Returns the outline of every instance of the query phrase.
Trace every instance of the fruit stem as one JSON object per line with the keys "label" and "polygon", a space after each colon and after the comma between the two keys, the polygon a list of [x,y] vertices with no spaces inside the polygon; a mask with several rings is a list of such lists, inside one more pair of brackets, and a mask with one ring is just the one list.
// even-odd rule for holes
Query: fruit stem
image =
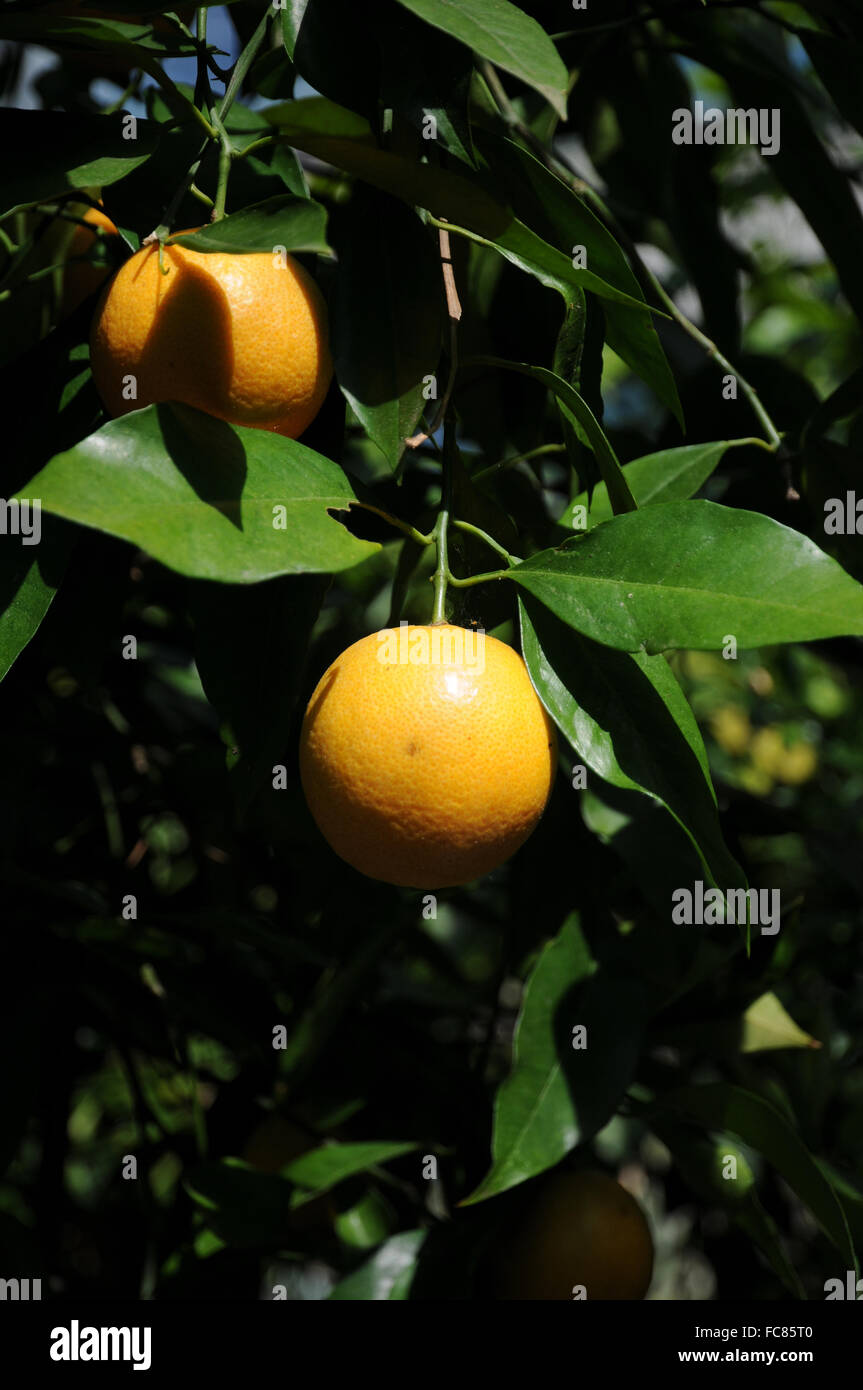
{"label": "fruit stem", "polygon": [[[187,97],[182,98],[199,124],[203,125],[207,137],[166,209],[161,223],[143,241],[142,246],[157,241],[161,244],[170,232],[172,222],[183,198],[195,180],[211,140],[220,140],[220,153],[217,191],[212,220],[217,220],[223,215],[228,173],[233,152],[224,126],[224,121],[261,46],[273,11],[269,4],[257,27],[234,67],[218,109],[213,105],[210,109],[212,124]],[[152,74],[173,90],[175,86],[160,72]],[[217,211],[221,194],[221,211]]]}
{"label": "fruit stem", "polygon": [[444,432],[442,458],[442,483],[441,506],[432,535],[437,548],[437,566],[433,577],[434,593],[432,624],[446,622],[445,602],[447,586],[451,579],[448,562],[448,528],[452,505],[453,460],[455,447],[455,422],[452,410],[448,410],[444,420]]}
{"label": "fruit stem", "polygon": [[212,115],[219,134],[220,146],[217,186],[215,199],[211,215],[211,222],[217,221],[225,216],[225,210],[228,182],[230,174],[232,159],[232,150],[231,143],[220,116],[213,110]]}

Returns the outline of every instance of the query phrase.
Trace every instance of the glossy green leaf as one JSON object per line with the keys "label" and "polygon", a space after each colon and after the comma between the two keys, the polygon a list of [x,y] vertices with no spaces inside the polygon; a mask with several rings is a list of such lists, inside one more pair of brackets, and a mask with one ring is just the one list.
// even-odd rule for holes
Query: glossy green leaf
{"label": "glossy green leaf", "polygon": [[170,238],[170,244],[178,243],[201,252],[251,253],[256,252],[272,252],[274,247],[284,247],[287,252],[313,252],[326,254],[329,249],[326,237],[327,212],[323,205],[309,198],[285,194],[245,208],[215,223],[207,224],[196,232]]}
{"label": "glossy green leaf", "polygon": [[151,122],[139,119],[135,141],[124,138],[123,115],[93,115],[73,112],[7,110],[0,111],[0,139],[4,152],[4,171],[1,212],[4,216],[14,210],[86,187],[106,187],[121,179],[148,160],[158,144],[158,128]]}
{"label": "glossy green leaf", "polygon": [[546,709],[590,770],[614,787],[638,791],[666,808],[690,839],[712,884],[723,887],[743,885],[745,877],[725,846],[720,830],[714,793],[701,734],[688,703],[664,657],[614,651],[568,629],[533,600],[520,604],[523,655],[532,681]]}
{"label": "glossy green leaf", "polygon": [[469,227],[480,235],[493,238],[512,221],[512,212],[496,198],[489,195],[482,186],[464,175],[381,149],[377,145],[368,122],[358,115],[322,97],[314,97],[276,105],[265,110],[265,116],[295,147],[330,163],[384,191],[451,221]]}
{"label": "glossy green leaf", "polygon": [[634,310],[640,318],[649,321],[650,313],[645,303],[632,295],[615,288],[590,269],[574,265],[571,257],[553,247],[515,217],[486,241],[508,260],[563,296],[565,302],[570,300],[573,288],[593,291],[606,301]]}
{"label": "glossy green leaf", "polygon": [[566,1005],[575,987],[588,978],[596,968],[575,913],[566,920],[557,936],[546,944],[526,982],[514,1041],[511,1073],[500,1085],[495,1099],[491,1170],[465,1204],[489,1198],[554,1165],[579,1142],[579,1125],[572,1102],[567,1075],[561,1058],[569,1029],[564,1030],[562,1041],[558,1017],[561,1007]]}
{"label": "glossy green leaf", "polygon": [[369,1261],[339,1283],[329,1296],[331,1300],[375,1301],[406,1299],[419,1254],[428,1233],[424,1229],[399,1233],[386,1241]]}
{"label": "glossy green leaf", "polygon": [[337,381],[355,413],[394,471],[405,449],[405,438],[413,434],[425,406],[426,379],[437,374],[441,342],[443,289],[439,256],[435,239],[412,210],[372,189],[356,192],[340,226],[338,270],[332,328],[333,348]]}
{"label": "glossy green leaf", "polygon": [[[683,500],[694,495],[713,472],[727,450],[752,442],[746,439],[722,441],[685,446],[647,455],[623,465],[623,474],[639,508],[655,503]],[[576,509],[584,507],[587,512],[587,530],[614,516],[605,483],[599,483],[590,499],[585,491],[571,501],[560,518],[560,526],[571,528]]]}
{"label": "glossy green leaf", "polygon": [[712,1130],[727,1130],[763,1155],[785,1179],[802,1202],[806,1204],[822,1229],[851,1267],[856,1268],[856,1258],[844,1212],[831,1185],[789,1121],[767,1101],[760,1096],[739,1087],[720,1082],[680,1088],[664,1096],[655,1107],[658,1114],[669,1114]]}
{"label": "glossy green leaf", "polygon": [[430,24],[455,37],[476,53],[541,93],[562,118],[566,119],[568,75],[552,41],[535,19],[507,0],[400,0],[401,4]]}
{"label": "glossy green leaf", "polygon": [[549,388],[580,424],[597,460],[601,474],[616,512],[633,511],[637,506],[615,452],[586,402],[575,389],[549,369],[492,357],[481,356],[470,359],[471,363],[482,364],[518,372],[534,379]]}
{"label": "glossy green leaf", "polygon": [[465,231],[487,242],[500,254],[567,298],[573,287],[591,289],[600,296],[629,307],[649,319],[649,311],[641,298],[619,290],[591,270],[574,267],[571,257],[559,251],[513,216],[512,210],[489,193],[476,179],[377,148],[368,125],[362,118],[319,97],[281,104],[265,110],[265,116],[294,146],[331,163],[378,188],[432,213],[452,224],[454,234]]}
{"label": "glossy green leaf", "polygon": [[[527,980],[514,1041],[512,1071],[499,1087],[495,1101],[492,1146],[492,1168],[464,1205],[490,1198],[550,1168],[577,1145],[588,1141],[610,1117],[631,1079],[640,1048],[645,1002],[639,983],[596,968],[575,913],[567,919],[556,937],[545,945]],[[579,1024],[586,1028],[586,1047],[574,1048],[573,1029]],[[628,1021],[625,1030],[618,1025],[623,1016]]]}
{"label": "glossy green leaf", "polygon": [[[418,149],[441,149],[472,168],[476,165],[470,119],[470,100],[473,59],[471,53],[446,33],[428,26],[407,10],[393,7],[381,29],[381,98],[384,108],[392,108],[394,121],[413,133]],[[422,62],[405,63],[405,52],[422,52]],[[429,118],[434,120],[433,135],[430,129]]]}
{"label": "glossy green leaf", "polygon": [[863,633],[863,588],[808,538],[760,514],[728,508],[706,501],[662,503],[615,518],[554,551],[542,551],[506,573],[506,577],[531,593],[569,625],[604,644],[621,650],[656,652],[677,648],[720,650],[730,634],[742,648]]}
{"label": "glossy green leaf", "polygon": [[144,20],[131,23],[131,16],[112,18],[106,14],[99,16],[66,16],[32,12],[28,14],[19,9],[16,13],[0,13],[0,38],[23,43],[47,43],[60,48],[100,51],[110,49],[116,52],[130,51],[130,57],[137,57],[140,67],[143,58],[156,54],[173,56],[194,55],[196,48],[195,42],[176,28],[155,35],[151,24]]}
{"label": "glossy green leaf", "polygon": [[789,1015],[776,995],[769,991],[761,996],[748,1007],[743,1016],[740,1051],[744,1053],[791,1047],[819,1047],[820,1043],[800,1028]]}
{"label": "glossy green leaf", "polygon": [[[532,153],[511,140],[483,131],[476,137],[489,165],[489,190],[506,190],[518,219],[571,262],[575,247],[584,248],[587,269],[605,283],[643,305],[643,291],[618,242],[581,197]],[[677,388],[650,314],[643,312],[629,312],[625,305],[605,297],[606,334],[609,345],[673,413],[682,425],[683,419]]]}
{"label": "glossy green leaf", "polygon": [[71,529],[43,515],[40,543],[36,546],[24,545],[21,540],[4,536],[0,552],[0,681],[4,678],[21,652],[32,639],[45,617],[61,580],[74,537]]}
{"label": "glossy green leaf", "polygon": [[299,75],[317,92],[354,111],[376,118],[379,83],[381,30],[387,23],[386,11],[370,5],[346,4],[344,0],[284,0],[275,9],[277,20],[280,13],[285,49]]}
{"label": "glossy green leaf", "polygon": [[173,569],[192,577],[250,584],[282,574],[333,572],[348,568],[380,547],[354,538],[327,510],[345,508],[355,495],[337,464],[299,443],[262,430],[234,427],[185,406],[160,404],[110,422],[76,446],[54,457],[28,486],[28,494],[41,497],[44,510],[130,541]]}
{"label": "glossy green leaf", "polygon": [[305,1190],[296,1194],[292,1206],[302,1205],[316,1195],[329,1190],[348,1177],[416,1150],[416,1143],[392,1142],[361,1142],[339,1143],[334,1142],[306,1153],[286,1165],[281,1171],[281,1175]]}

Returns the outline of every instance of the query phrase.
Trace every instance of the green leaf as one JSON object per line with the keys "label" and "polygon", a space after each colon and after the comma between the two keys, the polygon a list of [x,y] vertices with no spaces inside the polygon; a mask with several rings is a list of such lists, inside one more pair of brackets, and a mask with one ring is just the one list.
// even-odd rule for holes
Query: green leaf
{"label": "green leaf", "polygon": [[821,1044],[801,1029],[789,1015],[776,995],[768,991],[749,1006],[743,1016],[739,1051],[747,1053],[779,1048],[798,1047],[818,1048]]}
{"label": "green leaf", "polygon": [[406,1299],[421,1248],[428,1234],[424,1229],[399,1233],[384,1243],[370,1260],[340,1282],[330,1294],[328,1299],[362,1301],[399,1300]]}
{"label": "green leaf", "polygon": [[550,38],[535,20],[507,0],[400,0],[401,4],[428,23],[455,37],[476,53],[541,93],[562,118],[566,119],[568,74]]}
{"label": "green leaf", "polygon": [[655,1107],[657,1114],[670,1114],[712,1130],[727,1130],[762,1154],[785,1179],[802,1202],[806,1204],[822,1229],[852,1268],[857,1268],[856,1258],[844,1212],[834,1190],[788,1120],[761,1096],[726,1083],[713,1083],[708,1085],[683,1087],[664,1096]]}
{"label": "green leaf", "polygon": [[520,604],[523,654],[531,679],[546,709],[591,771],[616,788],[637,791],[665,807],[688,836],[711,882],[720,887],[744,885],[745,878],[723,842],[703,740],[692,711],[665,658],[613,651],[571,631],[533,601]]}
{"label": "green leaf", "polygon": [[[575,246],[584,247],[588,269],[602,282],[628,297],[629,301],[644,304],[642,289],[617,241],[584,200],[528,150],[506,138],[482,130],[476,138],[490,168],[490,189],[505,190],[517,217],[570,262]],[[605,298],[606,334],[609,345],[655,393],[683,425],[683,418],[677,388],[650,315],[643,312],[630,313],[623,303]],[[585,281],[585,288],[594,288]]]}
{"label": "green leaf", "polygon": [[145,21],[127,22],[104,15],[71,17],[34,12],[27,14],[20,10],[16,13],[0,13],[0,38],[22,43],[47,44],[60,48],[127,53],[140,61],[143,55],[193,56],[196,51],[195,40],[184,35],[178,28],[155,35],[151,24]]}
{"label": "green leaf", "polygon": [[[476,167],[469,111],[471,79],[473,74],[473,56],[446,33],[430,28],[408,11],[394,9],[388,15],[381,34],[381,100],[384,108],[392,108],[395,128],[400,124],[411,132],[419,148],[442,148],[455,158],[471,167]],[[422,52],[422,62],[405,63],[405,52]],[[430,116],[435,122],[434,140],[429,146],[426,124]]]}
{"label": "green leaf", "polygon": [[312,199],[286,194],[252,205],[215,223],[208,224],[197,231],[169,238],[169,244],[179,243],[200,252],[218,252],[239,253],[272,252],[274,247],[283,246],[287,252],[313,252],[325,254],[329,251],[326,235],[327,209]]}
{"label": "green leaf", "polygon": [[[783,1242],[775,1222],[764,1209],[758,1197],[753,1172],[746,1156],[726,1134],[702,1135],[686,1126],[653,1119],[652,1123],[656,1134],[669,1148],[684,1179],[699,1197],[712,1205],[721,1205],[727,1217],[740,1227],[760,1250],[783,1284],[795,1298],[806,1299],[806,1293],[801,1280],[783,1247]],[[737,1161],[735,1178],[727,1177],[726,1160],[730,1155]]]}
{"label": "green leaf", "polygon": [[[683,500],[693,496],[713,472],[727,449],[752,443],[748,438],[690,445],[649,454],[623,465],[623,475],[639,508],[655,503]],[[590,499],[585,491],[570,502],[560,519],[560,526],[571,528],[576,508],[584,507],[587,512],[587,530],[614,516],[605,483],[600,483]]]}
{"label": "green leaf", "polygon": [[[485,240],[511,263],[531,274],[543,284],[561,294],[567,303],[571,300],[573,288],[591,290],[607,301],[634,309],[645,322],[649,322],[650,311],[643,301],[609,284],[590,269],[575,266],[571,257],[553,247],[516,218],[511,218],[506,225]],[[452,230],[458,234],[460,228],[454,225]]]}
{"label": "green leaf", "polygon": [[[110,422],[73,448],[55,456],[28,486],[28,495],[39,496],[46,511],[128,540],[178,572],[194,577],[236,583],[253,583],[282,574],[325,573],[347,569],[380,547],[355,538],[327,512],[347,507],[355,495],[338,465],[301,444],[266,431],[234,427],[183,405],[154,405]],[[284,507],[284,530],[273,524]]]}
{"label": "green leaf", "polygon": [[587,404],[575,389],[549,369],[487,356],[476,356],[466,365],[483,364],[518,372],[538,381],[552,391],[580,424],[597,460],[601,474],[616,512],[627,512],[636,508],[636,504],[614,450]]}
{"label": "green leaf", "polygon": [[383,453],[391,469],[397,469],[408,437],[414,433],[424,406],[424,378],[436,374],[440,352],[443,293],[439,255],[429,233],[415,213],[398,202],[370,189],[356,192],[340,223],[338,270],[332,333],[336,375],[340,387],[365,429]]}
{"label": "green leaf", "polygon": [[[43,516],[41,540],[38,546],[27,546],[4,537],[4,543],[0,551],[0,681],[4,678],[21,652],[32,639],[45,617],[61,580],[74,539],[71,529]],[[28,489],[28,498],[39,497]]]}
{"label": "green leaf", "polygon": [[368,121],[320,96],[279,104],[265,109],[264,115],[295,147],[336,166],[384,191],[458,224],[463,224],[483,236],[494,237],[512,221],[511,211],[464,174],[421,163],[415,159],[378,149]]}
{"label": "green leaf", "polygon": [[299,75],[318,93],[358,112],[376,119],[379,91],[381,29],[389,22],[382,7],[344,3],[346,0],[284,0],[275,9],[280,15],[285,48]]}
{"label": "green leaf", "polygon": [[[577,1145],[588,1141],[610,1117],[632,1077],[641,1044],[644,1001],[640,984],[596,968],[575,913],[565,921],[557,937],[545,945],[526,983],[515,1037],[512,1071],[498,1089],[495,1102],[491,1170],[462,1206],[492,1197],[552,1167]],[[573,1048],[573,1029],[578,1024],[586,1027],[586,1048]],[[624,1016],[626,1028],[618,1026]]]}
{"label": "green leaf", "polygon": [[602,643],[619,649],[654,653],[674,648],[720,650],[730,634],[742,648],[863,633],[863,588],[806,537],[760,514],[728,508],[706,501],[662,503],[615,518],[556,550],[539,552],[504,575],[532,594],[569,625]]}
{"label": "green leaf", "polygon": [[182,1183],[196,1207],[207,1213],[208,1224],[220,1239],[233,1246],[241,1248],[276,1246],[289,1237],[292,1217],[291,1186],[278,1176],[259,1172],[236,1158],[209,1161],[194,1167]]}
{"label": "green leaf", "polygon": [[349,1143],[331,1143],[309,1152],[292,1161],[281,1170],[281,1175],[305,1190],[295,1195],[291,1206],[302,1205],[316,1195],[328,1191],[344,1179],[394,1158],[400,1157],[417,1149],[417,1144],[400,1142],[353,1142]]}
{"label": "green leaf", "polygon": [[146,162],[158,143],[158,128],[153,122],[138,119],[136,140],[124,138],[123,116],[23,110],[0,110],[0,142],[4,151],[4,173],[1,211],[4,216],[17,209],[87,187],[107,187]]}
{"label": "green leaf", "polygon": [[599,295],[635,309],[647,319],[650,312],[642,299],[617,289],[589,270],[573,267],[571,257],[555,249],[513,216],[512,210],[490,195],[478,180],[377,148],[367,121],[320,97],[276,105],[263,113],[293,145],[343,169],[378,188],[448,221],[454,234],[467,233],[489,244],[507,259],[569,299],[573,287],[591,289]]}
{"label": "green leaf", "polygon": [[805,1287],[791,1258],[786,1251],[781,1234],[774,1219],[763,1206],[755,1191],[750,1191],[745,1203],[731,1214],[733,1220],[762,1252],[779,1279],[794,1297],[801,1300],[807,1300]]}
{"label": "green leaf", "polygon": [[579,1127],[561,1057],[562,1048],[570,1044],[565,1031],[561,1046],[558,1042],[558,1014],[576,986],[589,977],[596,968],[576,914],[569,916],[554,939],[546,943],[527,980],[514,1039],[512,1070],[499,1087],[495,1098],[492,1149],[492,1167],[479,1187],[461,1205],[466,1205],[491,1197],[554,1165],[578,1143]]}

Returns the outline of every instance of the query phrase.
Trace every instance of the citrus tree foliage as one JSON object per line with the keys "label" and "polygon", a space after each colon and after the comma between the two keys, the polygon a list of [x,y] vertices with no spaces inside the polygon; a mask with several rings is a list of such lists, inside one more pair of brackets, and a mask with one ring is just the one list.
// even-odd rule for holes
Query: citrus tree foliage
{"label": "citrus tree foliage", "polygon": [[[71,1290],[151,1296],[484,1298],[487,1254],[557,1164],[635,1166],[659,1242],[661,1296],[822,1297],[825,1280],[855,1269],[863,1233],[859,1036],[862,569],[854,488],[859,485],[863,216],[854,190],[863,133],[863,9],[858,2],[753,5],[483,0],[297,0],[171,14],[161,5],[7,2],[0,11],[3,67],[0,313],[5,412],[0,590],[0,669],[4,715],[0,866],[9,981],[4,1009],[2,1235],[21,1275],[59,1274]],[[540,830],[508,865],[478,883],[432,896],[363,879],[335,858],[316,831],[299,790],[296,743],[308,694],[334,655],[368,631],[431,618],[434,522],[443,501],[450,518],[447,616],[513,643],[562,738],[559,780]],[[119,230],[119,252],[96,239],[86,260],[107,270],[155,232],[197,250],[296,254],[327,297],[335,376],[323,409],[299,442],[163,402],[108,420],[88,369],[93,298],[62,312],[63,267],[75,226],[97,201]],[[755,114],[751,140],[709,138],[683,118],[697,107]],[[273,1106],[300,1137],[264,1163],[243,1156]],[[712,893],[750,904],[689,923],[680,907]],[[684,1252],[662,1237],[667,1211],[697,1212]],[[35,51],[54,55],[21,98]],[[39,499],[39,536],[22,534]]]}

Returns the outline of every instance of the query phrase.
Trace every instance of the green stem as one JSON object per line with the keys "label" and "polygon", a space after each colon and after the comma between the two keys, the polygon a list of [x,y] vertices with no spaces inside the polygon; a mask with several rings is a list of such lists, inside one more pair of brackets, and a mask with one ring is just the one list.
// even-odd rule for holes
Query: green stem
{"label": "green stem", "polygon": [[547,443],[517,455],[499,460],[493,464],[489,465],[472,475],[472,481],[475,482],[494,475],[501,471],[522,461],[528,461],[534,458],[551,454],[566,452],[566,445],[557,443]]}
{"label": "green stem", "polygon": [[206,45],[208,11],[206,6],[197,8],[196,21],[196,36],[200,46],[197,57],[197,72],[194,96],[195,105],[210,110],[213,104],[212,95],[209,79],[209,69],[207,64]]}
{"label": "green stem", "polygon": [[425,546],[432,544],[435,538],[434,533],[424,534],[414,527],[389,513],[369,503],[362,501],[356,501],[351,505],[356,505],[377,515],[402,532],[418,544]]}
{"label": "green stem", "polygon": [[195,122],[200,125],[210,141],[218,138],[217,130],[207,119],[203,112],[181,91],[161,69],[157,62],[147,63],[146,70],[166,93],[180,102]]}
{"label": "green stem", "polygon": [[[681,311],[653,273],[644,263],[634,243],[597,191],[565,163],[549,152],[535,134],[519,117],[508,97],[496,72],[488,62],[479,65],[505,123],[521,137],[551,172],[568,184],[576,194],[587,198],[594,206],[610,231],[626,250],[641,281],[649,285],[675,321],[695,341],[728,373],[734,376],[766,434],[772,451],[779,447],[782,437],[754,388],[722,353],[716,344]],[[450,227],[462,235],[464,229]],[[475,234],[468,234],[472,240]]]}
{"label": "green stem", "polygon": [[[205,127],[207,138],[202,145],[197,156],[172,198],[163,215],[163,220],[145,240],[143,244],[163,240],[170,232],[173,220],[185,194],[189,191],[199,171],[210,142],[219,139],[220,151],[217,193],[213,208],[213,221],[223,216],[229,166],[232,154],[224,127],[224,122],[263,40],[273,11],[269,4],[255,31],[236,63],[217,111],[211,108],[214,124],[210,123],[187,98],[183,99],[194,113],[196,120]],[[159,80],[158,74],[154,72],[154,76]]]}
{"label": "green stem", "polygon": [[445,602],[447,586],[451,579],[448,562],[448,528],[452,505],[453,458],[455,447],[455,422],[450,410],[444,420],[441,506],[432,535],[437,547],[437,566],[433,577],[434,593],[432,624],[446,622]]}
{"label": "green stem", "polygon": [[277,135],[267,135],[253,141],[242,149],[235,151],[235,159],[240,160],[245,158],[255,151],[263,147],[278,143],[284,139]]}
{"label": "green stem", "polygon": [[209,209],[213,209],[215,205],[213,199],[208,195],[197,187],[194,182],[189,185],[188,193],[197,200],[201,202]]}
{"label": "green stem", "polygon": [[227,89],[218,110],[218,116],[223,122],[235,99],[264,39],[273,11],[272,6],[268,4],[263,16],[247,45],[239,57],[231,75]]}
{"label": "green stem", "polygon": [[220,146],[216,195],[211,215],[211,221],[216,222],[225,216],[225,210],[228,182],[230,174],[232,159],[232,150],[231,143],[220,115],[213,111],[213,118],[219,132]]}
{"label": "green stem", "polygon": [[[518,558],[510,554],[507,550],[485,531],[469,522],[452,518],[451,525],[459,530],[477,537],[505,559],[510,566],[520,562]],[[448,579],[453,583],[453,576],[449,574]]]}
{"label": "green stem", "polygon": [[109,106],[103,109],[103,115],[113,114],[119,111],[124,107],[126,102],[131,96],[136,95],[141,79],[142,75],[139,70],[133,76],[129,84],[125,90],[116,101]]}
{"label": "green stem", "polygon": [[452,587],[461,588],[465,588],[491,581],[495,581],[506,577],[506,571],[498,570],[471,576],[461,579],[455,578],[450,574],[448,577],[448,582]]}

